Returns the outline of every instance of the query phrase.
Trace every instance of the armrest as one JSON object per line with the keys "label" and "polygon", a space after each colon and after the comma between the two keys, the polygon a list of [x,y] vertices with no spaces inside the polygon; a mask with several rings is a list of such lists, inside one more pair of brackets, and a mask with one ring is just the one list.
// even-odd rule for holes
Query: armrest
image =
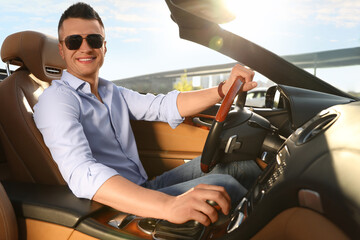
{"label": "armrest", "polygon": [[75,229],[87,235],[100,239],[118,240],[119,239],[143,239],[133,234],[123,231],[118,230],[107,224],[108,220],[118,213],[116,210],[91,200],[77,198],[70,190],[67,186],[58,186],[29,183],[7,182],[2,182],[3,185],[18,217],[29,218],[52,223]]}
{"label": "armrest", "polygon": [[14,207],[16,215],[21,217],[34,219],[53,223],[69,227],[74,228],[84,219],[100,211],[108,209],[108,207],[96,202],[85,199],[80,199],[73,195],[69,188],[65,186],[39,185],[41,184],[27,183],[3,182],[3,185]]}

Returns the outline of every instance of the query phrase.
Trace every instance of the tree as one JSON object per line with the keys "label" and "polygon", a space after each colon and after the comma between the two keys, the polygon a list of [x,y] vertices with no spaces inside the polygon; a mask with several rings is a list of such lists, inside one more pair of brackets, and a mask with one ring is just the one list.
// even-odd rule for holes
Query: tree
{"label": "tree", "polygon": [[192,81],[189,81],[187,77],[187,70],[185,69],[183,74],[180,76],[180,80],[175,83],[174,83],[173,87],[175,90],[182,91],[189,91],[193,90]]}

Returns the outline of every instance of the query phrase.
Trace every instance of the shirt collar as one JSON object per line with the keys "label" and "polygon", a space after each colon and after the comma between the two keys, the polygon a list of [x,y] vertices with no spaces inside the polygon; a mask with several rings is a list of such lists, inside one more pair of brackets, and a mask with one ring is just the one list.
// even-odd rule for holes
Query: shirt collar
{"label": "shirt collar", "polygon": [[[63,81],[73,88],[77,91],[80,90],[84,92],[85,93],[91,93],[91,88],[89,83],[76,77],[70,73],[66,72],[68,71],[63,71],[63,73],[61,79]],[[99,83],[98,87],[99,91],[105,92],[111,90],[111,83],[105,79],[99,78]]]}
{"label": "shirt collar", "polygon": [[[79,89],[84,90],[82,91],[89,92],[87,91],[88,89],[90,93],[91,91],[90,84],[85,81],[82,80],[67,72],[68,71],[63,71],[63,73],[61,79],[63,81],[73,88],[77,91]],[[89,87],[84,87],[87,85]]]}

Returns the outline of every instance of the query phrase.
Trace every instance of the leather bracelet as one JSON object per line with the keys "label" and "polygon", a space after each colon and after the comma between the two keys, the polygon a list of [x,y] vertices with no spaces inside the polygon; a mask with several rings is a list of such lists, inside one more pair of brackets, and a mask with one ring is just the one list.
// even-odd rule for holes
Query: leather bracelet
{"label": "leather bracelet", "polygon": [[222,81],[218,86],[217,91],[218,89],[218,94],[222,99],[226,96],[225,95],[222,90],[222,87],[225,82],[226,81]]}

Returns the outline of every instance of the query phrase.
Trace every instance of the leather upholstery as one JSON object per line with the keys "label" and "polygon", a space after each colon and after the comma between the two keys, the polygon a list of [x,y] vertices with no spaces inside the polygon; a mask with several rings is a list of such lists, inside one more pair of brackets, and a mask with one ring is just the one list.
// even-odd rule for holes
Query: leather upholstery
{"label": "leather upholstery", "polygon": [[1,82],[0,87],[0,139],[5,157],[5,162],[0,165],[2,172],[4,168],[8,169],[10,173],[5,176],[0,176],[1,180],[5,178],[18,181],[51,184],[66,184],[43,141],[42,137],[33,120],[33,107],[37,102],[40,95],[53,79],[59,79],[65,66],[65,63],[59,54],[56,39],[37,32],[25,31],[8,36],[3,43],[1,50],[1,60],[22,66],[8,77]]}
{"label": "leather upholstery", "polygon": [[0,184],[0,239],[3,240],[14,240],[18,239],[18,231],[16,219],[13,208],[7,195],[1,183]]}
{"label": "leather upholstery", "polygon": [[4,41],[1,48],[1,57],[3,61],[14,65],[23,66],[27,69],[39,79],[50,82],[54,79],[59,79],[62,73],[62,69],[66,68],[65,62],[59,54],[57,46],[58,42],[55,38],[33,31],[25,31],[17,33],[8,36]]}
{"label": "leather upholstery", "polygon": [[341,229],[328,219],[324,216],[316,212],[306,208],[294,207],[285,210],[271,220],[263,229],[256,233],[257,234],[250,239],[253,240],[260,240],[264,239],[269,240],[285,240],[289,239],[298,240],[319,239],[334,240],[347,240],[349,239]]}

